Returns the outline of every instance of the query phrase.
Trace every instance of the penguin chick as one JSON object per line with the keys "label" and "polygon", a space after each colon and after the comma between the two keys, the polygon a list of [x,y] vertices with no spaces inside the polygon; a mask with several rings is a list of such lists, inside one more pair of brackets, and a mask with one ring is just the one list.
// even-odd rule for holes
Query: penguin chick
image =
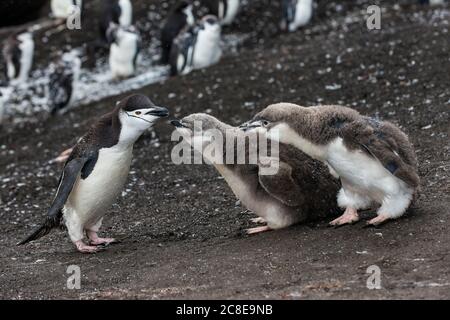
{"label": "penguin chick", "polygon": [[5,41],[2,52],[6,66],[7,79],[13,84],[17,83],[24,84],[28,78],[32,66],[34,53],[34,40],[31,32],[23,32],[25,33],[14,34]]}
{"label": "penguin chick", "polygon": [[416,156],[412,146],[407,137],[400,129],[391,123],[364,116],[352,109],[340,106],[319,106],[306,108],[294,104],[281,103],[271,105],[256,115],[250,123],[252,127],[257,127],[270,138],[279,134],[280,141],[298,148],[310,156],[321,161],[330,167],[332,172],[341,178],[342,187],[338,195],[338,203],[341,207],[346,208],[345,213],[339,218],[331,222],[331,226],[355,222],[360,219],[356,210],[370,208],[373,202],[381,205],[377,212],[378,216],[367,223],[371,225],[377,225],[387,220],[400,217],[409,206],[419,186],[419,181]]}
{"label": "penguin chick", "polygon": [[62,110],[67,108],[72,102],[79,78],[81,64],[81,60],[75,52],[63,53],[60,60],[50,66],[50,75],[48,92],[50,112],[53,115]]}
{"label": "penguin chick", "polygon": [[192,1],[183,0],[178,3],[174,9],[169,15],[161,31],[161,41],[162,53],[160,63],[165,64],[169,63],[170,53],[173,42],[183,29],[187,27],[192,27],[195,23],[195,19],[192,12],[193,8]]}
{"label": "penguin chick", "polygon": [[181,74],[183,75],[188,73],[194,69],[198,69],[205,68],[214,64],[220,60],[222,54],[222,50],[220,46],[221,32],[221,28],[216,16],[209,15],[204,17],[203,17],[198,26],[192,29],[186,29],[180,33],[173,43],[171,50],[170,57],[171,75]]}
{"label": "penguin chick", "polygon": [[[244,206],[259,216],[258,222],[265,221],[268,225],[247,230],[248,233],[256,233],[273,229],[280,229],[307,220],[333,216],[340,212],[335,201],[335,195],[339,189],[338,181],[331,177],[326,167],[318,161],[312,159],[297,149],[288,145],[280,144],[279,155],[263,156],[261,141],[257,139],[255,132],[245,132],[236,127],[228,125],[209,115],[200,113],[187,116],[180,121],[172,121],[172,123],[191,146],[203,155],[208,162],[212,163]],[[237,160],[242,156],[239,152],[245,153],[245,162]],[[271,167],[278,170],[268,171]],[[251,163],[252,158],[257,160]],[[268,145],[267,150],[272,148]]]}
{"label": "penguin chick", "polygon": [[[39,238],[49,233],[54,228],[64,223],[67,228],[70,238],[80,252],[89,253],[98,252],[100,245],[106,245],[115,241],[111,238],[99,238],[97,234],[102,223],[105,212],[112,204],[120,193],[127,179],[132,158],[133,145],[139,137],[159,119],[168,115],[168,110],[154,105],[145,95],[131,95],[120,102],[113,111],[100,118],[92,128],[78,141],[64,167],[57,192],[44,223],[30,235],[18,244],[21,245]],[[85,234],[88,239],[88,244],[83,241]]]}
{"label": "penguin chick", "polygon": [[288,32],[294,32],[299,28],[304,26],[308,24],[311,19],[313,11],[313,0],[282,0],[282,20],[280,25],[282,30]]}
{"label": "penguin chick", "polygon": [[140,49],[141,39],[139,33],[133,26],[125,28],[111,23],[107,33],[111,44],[109,56],[109,64],[113,78],[116,79],[131,77],[135,72],[137,59]]}
{"label": "penguin chick", "polygon": [[203,2],[208,9],[210,14],[217,16],[219,20],[221,25],[231,25],[237,15],[239,11],[240,5],[240,0],[203,0]]}

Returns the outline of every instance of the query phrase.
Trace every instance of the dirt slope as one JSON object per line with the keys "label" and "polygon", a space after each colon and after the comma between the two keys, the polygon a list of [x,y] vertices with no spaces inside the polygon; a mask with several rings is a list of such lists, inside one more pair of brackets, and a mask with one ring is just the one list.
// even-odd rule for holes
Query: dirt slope
{"label": "dirt slope", "polygon": [[[124,238],[122,242],[97,255],[83,255],[76,252],[65,233],[56,231],[39,241],[23,247],[13,245],[40,222],[52,198],[58,179],[60,168],[47,162],[76,140],[96,117],[111,109],[120,96],[81,108],[49,121],[23,125],[11,131],[0,133],[0,290],[0,298],[85,298],[307,298],[450,298],[449,242],[450,210],[449,142],[450,70],[448,22],[449,7],[434,9],[416,6],[394,6],[386,4],[380,31],[367,31],[362,13],[368,2],[360,1],[331,16],[321,12],[314,24],[299,32],[287,35],[259,33],[264,41],[251,41],[235,56],[225,58],[216,66],[137,90],[170,109],[175,116],[206,111],[232,124],[239,124],[271,102],[288,101],[305,105],[335,103],[353,107],[362,113],[395,122],[409,134],[418,154],[423,190],[416,204],[405,216],[378,229],[362,229],[363,223],[337,229],[327,228],[326,221],[248,237],[243,233],[253,215],[240,207],[228,187],[213,169],[205,165],[174,165],[170,160],[172,128],[165,122],[155,127],[156,137],[149,132],[137,143],[129,181],[123,194],[106,219],[102,234]],[[366,289],[367,267],[375,264],[381,268],[382,290]],[[80,290],[68,290],[66,268],[73,264],[81,266],[82,281]],[[270,21],[276,21],[269,11],[262,11]],[[242,28],[249,28],[247,19],[242,18]]]}

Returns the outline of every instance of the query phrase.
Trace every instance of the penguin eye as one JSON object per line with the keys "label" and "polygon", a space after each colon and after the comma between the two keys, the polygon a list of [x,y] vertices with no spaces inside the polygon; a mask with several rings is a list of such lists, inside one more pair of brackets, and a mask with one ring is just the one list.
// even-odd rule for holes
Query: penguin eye
{"label": "penguin eye", "polygon": [[269,125],[269,121],[265,120],[264,119],[262,123],[264,127],[267,127]]}
{"label": "penguin eye", "polygon": [[136,111],[135,114],[137,115],[139,115],[143,112],[139,111]]}

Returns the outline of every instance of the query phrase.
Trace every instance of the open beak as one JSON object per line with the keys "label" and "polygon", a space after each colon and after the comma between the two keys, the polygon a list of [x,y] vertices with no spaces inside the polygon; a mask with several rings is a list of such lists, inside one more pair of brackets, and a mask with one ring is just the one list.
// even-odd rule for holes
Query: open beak
{"label": "open beak", "polygon": [[144,115],[152,115],[158,117],[166,117],[169,115],[169,111],[166,108],[162,107],[157,107],[157,106],[149,109],[149,111]]}
{"label": "open beak", "polygon": [[177,128],[187,128],[187,126],[185,126],[182,122],[182,121],[175,119],[173,120],[172,120],[169,122]]}
{"label": "open beak", "polygon": [[239,126],[240,129],[245,132],[253,129],[258,128],[262,126],[262,121],[258,120],[254,121],[250,120],[251,121],[248,121]]}

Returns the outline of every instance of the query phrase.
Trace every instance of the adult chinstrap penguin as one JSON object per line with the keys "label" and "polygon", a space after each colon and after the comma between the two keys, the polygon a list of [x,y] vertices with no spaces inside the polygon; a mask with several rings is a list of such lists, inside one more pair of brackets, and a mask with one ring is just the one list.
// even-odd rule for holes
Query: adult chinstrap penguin
{"label": "adult chinstrap penguin", "polygon": [[[335,199],[335,195],[339,189],[339,182],[331,177],[326,167],[318,161],[312,159],[294,147],[282,143],[279,147],[278,157],[274,154],[266,155],[260,150],[261,142],[258,138],[256,133],[245,127],[245,132],[239,128],[230,126],[207,114],[193,114],[180,120],[171,121],[187,142],[203,155],[215,167],[244,206],[259,216],[258,222],[264,222],[268,225],[249,229],[247,233],[254,233],[283,228],[307,220],[335,216],[340,212]],[[212,159],[210,150],[213,144],[215,150],[224,150],[219,158]],[[273,165],[278,165],[278,171],[264,173],[263,171]],[[245,163],[238,162],[238,152],[245,152]],[[238,149],[238,140],[245,142],[245,150]],[[208,137],[211,130],[213,134],[220,133],[221,139]],[[257,148],[250,148],[253,141],[257,144]],[[250,162],[251,158],[256,159],[255,163]],[[228,152],[232,153],[230,162]],[[233,149],[227,149],[230,144]],[[269,142],[268,149],[272,149]],[[264,136],[260,136],[266,141]]]}
{"label": "adult chinstrap penguin", "polygon": [[216,16],[209,15],[207,16],[203,17],[199,24],[194,28],[181,32],[172,45],[170,57],[171,75],[181,74],[184,75],[195,69],[205,68],[216,63],[221,59],[222,51],[220,44],[221,34],[221,28]]}
{"label": "adult chinstrap penguin", "polygon": [[126,28],[112,23],[107,33],[110,44],[111,42],[109,56],[109,64],[112,75],[113,78],[117,79],[130,77],[135,73],[137,58],[140,50],[141,40],[139,33],[135,27],[131,26]]}
{"label": "adult chinstrap penguin", "polygon": [[364,116],[352,109],[340,106],[319,106],[306,108],[293,104],[282,103],[269,106],[255,116],[251,122],[252,126],[257,127],[271,137],[272,133],[279,134],[280,141],[298,148],[310,156],[325,163],[333,174],[341,179],[342,187],[338,195],[338,202],[341,207],[346,208],[344,215],[331,222],[332,226],[355,222],[359,220],[357,210],[370,208],[374,203],[381,205],[377,212],[378,216],[369,221],[368,225],[377,225],[387,220],[400,217],[409,206],[419,186],[419,181],[416,156],[413,147],[404,133],[397,127],[391,123]]}
{"label": "adult chinstrap penguin", "polygon": [[80,12],[82,12],[83,8],[83,1],[81,0],[51,0],[51,7],[52,15],[56,18],[66,19],[67,18],[72,14],[74,13],[74,6],[79,8]]}
{"label": "adult chinstrap penguin", "polygon": [[132,25],[133,21],[133,9],[132,4],[130,0],[103,0],[103,7],[101,13],[100,25],[99,26],[101,39],[105,42],[108,42],[107,31],[111,24],[115,24],[119,25],[123,27],[128,27]]}
{"label": "adult chinstrap penguin", "polygon": [[311,19],[313,11],[313,0],[282,0],[282,18],[280,26],[283,31],[292,32],[296,31],[299,28],[304,26],[308,24]]}
{"label": "adult chinstrap penguin", "polygon": [[162,51],[160,63],[165,64],[169,63],[170,53],[172,45],[175,39],[180,33],[185,28],[194,26],[195,20],[193,13],[193,8],[192,1],[183,0],[179,2],[170,14],[165,22],[163,27],[161,31],[161,43]]}
{"label": "adult chinstrap penguin", "polygon": [[210,14],[217,16],[220,22],[220,24],[225,26],[232,24],[239,11],[240,7],[240,0],[203,0],[203,2],[208,9]]}
{"label": "adult chinstrap penguin", "polygon": [[74,93],[76,89],[79,78],[81,63],[81,61],[76,52],[63,53],[61,59],[50,66],[50,72],[48,92],[50,113],[54,115],[64,109],[65,110],[69,107],[73,99]]}
{"label": "adult chinstrap penguin", "polygon": [[[70,238],[80,252],[92,253],[99,250],[98,245],[105,245],[115,241],[111,238],[99,238],[97,234],[105,214],[120,193],[127,179],[132,158],[133,145],[139,137],[159,119],[168,115],[168,110],[154,105],[145,95],[133,95],[124,99],[109,113],[100,118],[92,128],[78,141],[64,167],[56,195],[48,212],[45,222],[29,236],[18,244],[20,245],[39,238],[50,232],[52,228],[58,227],[63,222],[67,228]],[[89,244],[83,241],[86,234]]]}
{"label": "adult chinstrap penguin", "polygon": [[22,33],[14,34],[5,41],[2,52],[4,60],[6,64],[5,68],[7,77],[12,84],[19,83],[25,83],[28,78],[33,63],[34,49],[34,42],[32,32],[24,32]]}

